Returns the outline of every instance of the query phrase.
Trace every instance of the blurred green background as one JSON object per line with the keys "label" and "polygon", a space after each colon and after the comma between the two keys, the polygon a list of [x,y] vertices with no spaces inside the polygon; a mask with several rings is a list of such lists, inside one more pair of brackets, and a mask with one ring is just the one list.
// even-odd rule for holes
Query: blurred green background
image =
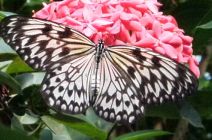
{"label": "blurred green background", "polygon": [[[145,139],[152,140],[212,140],[212,76],[211,78],[212,70],[212,0],[159,0],[163,5],[160,10],[169,15],[173,15],[176,19],[180,27],[184,29],[186,33],[194,38],[193,45],[194,53],[200,61],[200,66],[201,76],[199,80],[199,88],[197,93],[183,101],[176,103],[170,103],[154,106],[148,106],[146,115],[137,122],[131,126],[123,126],[107,122],[96,116],[90,108],[85,115],[63,116],[48,109],[41,97],[39,93],[39,87],[44,75],[42,72],[37,72],[32,69],[21,60],[13,50],[0,39],[0,126],[0,140],[7,140],[65,140],[104,140],[108,139],[115,140],[141,140]],[[42,8],[42,2],[50,2],[47,0],[0,0],[0,15],[8,15],[12,13],[16,13],[21,15],[28,16],[32,16],[32,10],[36,11]]]}

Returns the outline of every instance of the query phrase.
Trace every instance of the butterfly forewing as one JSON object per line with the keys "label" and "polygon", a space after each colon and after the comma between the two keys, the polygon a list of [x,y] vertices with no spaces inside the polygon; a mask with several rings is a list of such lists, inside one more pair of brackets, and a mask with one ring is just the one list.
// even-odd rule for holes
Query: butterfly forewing
{"label": "butterfly forewing", "polygon": [[36,69],[40,70],[44,70],[50,65],[55,62],[57,62],[68,57],[73,57],[87,51],[96,45],[86,37],[79,32],[70,28],[57,24],[53,22],[32,18],[28,18],[17,16],[10,16],[5,18],[1,22],[0,30],[0,34],[3,38],[11,47],[15,49],[18,54],[31,66]]}
{"label": "butterfly forewing", "polygon": [[181,64],[159,54],[146,49],[139,48],[135,47],[120,46],[117,46],[106,49],[108,50],[113,60],[112,63],[117,66],[123,71],[122,75],[125,75],[125,82],[129,81],[135,89],[133,94],[138,96],[141,100],[145,100],[145,104],[156,103],[162,103],[169,100],[177,100],[182,98],[185,96],[190,94],[197,89],[198,83],[197,79],[194,75],[188,68]]}

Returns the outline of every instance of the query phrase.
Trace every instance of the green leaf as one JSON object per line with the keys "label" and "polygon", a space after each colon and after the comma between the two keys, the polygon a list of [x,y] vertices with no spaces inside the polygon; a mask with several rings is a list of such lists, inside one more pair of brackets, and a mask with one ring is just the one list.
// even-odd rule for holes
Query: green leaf
{"label": "green leaf", "polygon": [[[196,48],[197,52],[202,53],[203,51],[207,51],[205,49],[205,46],[207,46],[211,44],[211,38],[212,30],[211,25],[212,27],[212,20],[211,22],[212,16],[212,8],[209,9],[205,15],[203,15],[201,19],[197,25],[193,30],[193,36],[194,38],[193,43],[193,47]],[[196,11],[198,11],[197,9]],[[204,45],[204,49],[203,47]]]}
{"label": "green leaf", "polygon": [[24,115],[26,111],[26,106],[25,101],[22,95],[23,94],[19,94],[17,95],[13,97],[12,96],[12,100],[11,98],[8,104],[9,107],[12,112],[20,116]]}
{"label": "green leaf", "polygon": [[52,133],[49,129],[46,128],[42,129],[42,130],[40,134],[40,140],[52,140],[53,138],[53,137]]}
{"label": "green leaf", "polygon": [[0,71],[0,84],[5,84],[9,86],[15,93],[20,93],[21,91],[21,87],[19,83],[12,77],[9,75],[5,73]]}
{"label": "green leaf", "polygon": [[0,126],[0,132],[1,140],[21,140],[19,139],[24,140],[35,140],[35,138],[31,136],[27,136],[21,133],[10,129],[1,125]]}
{"label": "green leaf", "polygon": [[25,2],[19,10],[19,12],[21,15],[30,16],[32,15],[32,10],[37,11],[43,8],[43,2],[48,3],[49,3],[49,0],[26,0]]}
{"label": "green leaf", "polygon": [[25,4],[25,6],[29,5],[28,6],[40,5],[44,2],[48,3],[50,1],[48,0],[27,0]]}
{"label": "green leaf", "polygon": [[32,115],[26,114],[24,116],[20,116],[18,117],[20,121],[21,124],[28,125],[34,124],[38,122],[39,118],[37,116],[30,114]]}
{"label": "green leaf", "polygon": [[71,138],[68,132],[68,131],[63,123],[61,123],[58,121],[48,116],[42,116],[41,118],[42,120],[51,131],[52,129],[52,131],[54,135],[55,138],[56,136],[56,139],[60,138],[66,140],[72,139]]}
{"label": "green leaf", "polygon": [[3,61],[7,61],[15,59],[17,56],[16,54],[10,53],[0,53],[0,62]]}
{"label": "green leaf", "polygon": [[180,115],[178,110],[177,105],[176,103],[170,102],[171,103],[166,103],[158,105],[151,105],[147,106],[145,116],[155,117],[159,117],[171,119],[176,119],[180,118]]}
{"label": "green leaf", "polygon": [[202,119],[211,119],[212,117],[212,90],[200,90],[202,91],[198,91],[196,95],[189,98],[189,101],[191,104],[197,111],[200,115]]}
{"label": "green leaf", "polygon": [[[88,136],[95,140],[105,140],[107,136],[107,134],[103,131],[88,123],[82,120],[80,120],[76,118],[69,116],[71,117],[60,116],[62,115],[58,116],[56,117],[58,118],[53,118],[49,116],[43,116],[42,119],[46,124],[49,128],[49,124],[51,127],[52,123],[51,124],[52,120],[54,122],[58,122],[56,123],[62,124],[68,128],[71,128],[78,131],[79,132]],[[57,129],[57,126],[53,126],[53,128],[56,127]],[[58,131],[54,129],[52,129],[55,131]]]}
{"label": "green leaf", "polygon": [[15,73],[30,72],[34,70],[26,64],[22,59],[19,58],[21,57],[16,57],[13,62],[9,65],[7,69],[7,73],[11,74]]}
{"label": "green leaf", "polygon": [[15,15],[15,13],[3,11],[0,11],[0,19],[1,21],[4,17],[12,15]]}
{"label": "green leaf", "polygon": [[2,38],[0,38],[0,53],[7,53],[16,54],[16,53],[9,45],[4,42]]}
{"label": "green leaf", "polygon": [[200,21],[196,27],[195,29],[199,27],[203,29],[211,29],[212,25],[211,21],[212,23],[211,18],[212,20],[212,9],[210,6],[210,9],[206,12],[204,16],[202,16]]}
{"label": "green leaf", "polygon": [[114,125],[114,123],[109,122],[103,119],[96,114],[92,108],[88,108],[86,111],[86,115],[84,120],[90,124],[92,124],[104,131],[107,132],[109,132]]}
{"label": "green leaf", "polygon": [[15,77],[16,80],[19,81],[20,85],[21,83],[21,88],[24,89],[30,86],[35,85],[40,85],[44,77],[44,73],[42,72],[36,72],[32,73],[27,73],[21,74]]}
{"label": "green leaf", "polygon": [[210,4],[208,4],[210,0],[187,0],[184,2],[179,4],[176,8],[172,13],[172,17],[173,15],[176,19],[178,23],[179,27],[183,28],[186,32],[191,34],[193,30],[196,26],[200,24],[201,21],[203,21],[203,18],[207,16],[205,15],[208,15],[208,12],[211,8]]}
{"label": "green leaf", "polygon": [[166,131],[154,130],[145,130],[143,131],[139,131],[133,132],[126,134],[120,136],[115,138],[114,140],[143,140],[149,138],[159,137],[160,136],[171,135],[172,133]]}
{"label": "green leaf", "polygon": [[201,121],[201,118],[197,111],[187,102],[183,102],[181,106],[182,106],[181,110],[180,111],[181,116],[191,124],[195,127],[204,128],[204,127]]}
{"label": "green leaf", "polygon": [[210,21],[206,23],[198,26],[197,25],[196,29],[200,28],[198,29],[212,29],[212,21]]}
{"label": "green leaf", "polygon": [[11,127],[12,129],[21,133],[24,133],[25,131],[23,126],[20,122],[17,116],[18,115],[14,115],[11,120]]}

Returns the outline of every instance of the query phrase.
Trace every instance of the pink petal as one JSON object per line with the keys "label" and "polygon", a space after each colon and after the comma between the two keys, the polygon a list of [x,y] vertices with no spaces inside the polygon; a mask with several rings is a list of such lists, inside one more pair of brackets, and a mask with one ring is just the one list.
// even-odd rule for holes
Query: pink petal
{"label": "pink petal", "polygon": [[77,20],[71,17],[67,16],[65,18],[66,22],[70,24],[71,25],[81,25],[82,27],[83,24]]}
{"label": "pink petal", "polygon": [[154,50],[159,53],[163,55],[165,54],[165,52],[164,48],[163,48],[159,46],[157,47],[155,47]]}
{"label": "pink petal", "polygon": [[84,19],[89,22],[91,22],[94,18],[94,13],[91,8],[93,7],[90,6],[85,6],[85,7],[82,12],[83,13],[79,13],[82,14]]}
{"label": "pink petal", "polygon": [[113,24],[113,22],[108,19],[97,19],[93,21],[92,24],[93,26],[97,26],[97,27],[101,26],[105,26]]}
{"label": "pink petal", "polygon": [[136,5],[136,9],[137,9],[142,13],[147,13],[147,10],[149,13],[149,9],[146,4],[138,4],[140,5]]}
{"label": "pink petal", "polygon": [[85,4],[92,4],[94,3],[90,0],[81,0],[81,2],[83,2]]}
{"label": "pink petal", "polygon": [[110,18],[110,20],[115,22],[116,21],[121,20],[120,17],[120,13],[116,12],[118,13],[114,13],[110,16],[109,20]]}
{"label": "pink petal", "polygon": [[62,17],[66,16],[70,14],[69,9],[67,6],[63,6],[62,8],[61,6],[61,10],[60,8],[57,13],[57,17]]}
{"label": "pink petal", "polygon": [[156,41],[153,37],[147,36],[134,44],[137,46],[139,46],[147,48],[153,48]]}
{"label": "pink petal", "polygon": [[115,44],[116,39],[115,36],[112,36],[109,34],[104,34],[103,37],[103,39],[105,43],[105,45],[110,46],[116,45]]}
{"label": "pink petal", "polygon": [[194,58],[191,57],[189,60],[189,66],[191,71],[195,74],[197,78],[200,76],[200,72],[198,67],[195,63]]}
{"label": "pink petal", "polygon": [[177,26],[178,26],[177,22],[174,17],[169,15],[168,17],[167,15],[167,17],[171,23]]}
{"label": "pink petal", "polygon": [[181,34],[179,35],[185,44],[190,45],[193,39],[192,37],[183,35],[184,34]]}
{"label": "pink petal", "polygon": [[49,14],[49,11],[46,9],[42,9],[44,10],[41,10],[37,12],[32,16],[34,17],[38,17],[42,19],[47,19]]}
{"label": "pink petal", "polygon": [[55,2],[53,3],[57,3],[58,7],[58,8],[62,8],[63,6],[67,6],[71,3],[72,3],[73,0],[64,0],[60,2]]}
{"label": "pink petal", "polygon": [[182,43],[182,39],[176,35],[172,35],[174,36],[167,42],[170,44],[174,46],[180,46]]}
{"label": "pink petal", "polygon": [[146,14],[140,19],[140,22],[143,26],[147,26],[152,25],[152,24],[154,20],[152,17],[147,14]]}
{"label": "pink petal", "polygon": [[142,27],[141,23],[137,21],[124,21],[126,22],[122,22],[126,27],[129,31],[141,31],[141,27]]}
{"label": "pink petal", "polygon": [[83,9],[76,9],[78,10],[74,10],[74,11],[70,13],[71,17],[77,19],[84,19],[83,15],[82,17],[83,13]]}
{"label": "pink petal", "polygon": [[173,37],[173,33],[171,32],[166,31],[162,32],[162,33],[159,38],[161,41],[166,43],[170,41]]}
{"label": "pink petal", "polygon": [[137,32],[132,32],[130,39],[130,43],[134,44],[135,43],[137,38],[136,33]]}
{"label": "pink petal", "polygon": [[137,19],[135,15],[124,12],[123,11],[120,15],[120,19],[129,21],[129,20],[133,19]]}
{"label": "pink petal", "polygon": [[121,40],[117,39],[116,38],[114,46],[115,45],[125,45],[126,43]]}
{"label": "pink petal", "polygon": [[158,13],[158,7],[152,2],[154,1],[148,0],[146,2],[147,7],[154,13]]}
{"label": "pink petal", "polygon": [[189,57],[185,56],[184,57],[182,53],[179,53],[178,56],[177,61],[181,63],[187,63],[189,59]]}
{"label": "pink petal", "polygon": [[129,32],[124,25],[121,25],[121,29],[119,35],[119,39],[123,40],[125,42],[129,42],[130,38],[130,36]]}
{"label": "pink petal", "polygon": [[153,23],[153,25],[152,29],[156,38],[159,38],[160,34],[161,36],[162,30],[161,26],[160,22],[159,22],[155,20]]}
{"label": "pink petal", "polygon": [[175,31],[173,30],[177,27],[172,23],[166,23],[163,25],[163,29],[167,31]]}
{"label": "pink petal", "polygon": [[163,49],[164,48],[165,51],[167,56],[168,56],[173,59],[177,59],[178,53],[172,46],[168,44],[160,43],[160,45]]}
{"label": "pink petal", "polygon": [[102,33],[96,33],[98,34],[94,34],[94,36],[92,38],[93,42],[95,42],[97,44],[100,38],[101,40],[102,38]]}
{"label": "pink petal", "polygon": [[119,20],[115,22],[112,27],[108,28],[108,31],[112,34],[116,34],[120,32],[121,25],[120,20]]}
{"label": "pink petal", "polygon": [[142,17],[142,13],[136,9],[129,7],[130,12],[134,15],[135,15],[139,18]]}
{"label": "pink petal", "polygon": [[192,47],[188,45],[184,45],[183,50],[184,53],[188,55],[192,55],[193,51]]}
{"label": "pink petal", "polygon": [[136,6],[141,4],[143,0],[138,1],[140,0],[129,0],[127,1],[120,1],[120,4],[124,7],[136,7]]}
{"label": "pink petal", "polygon": [[86,36],[90,37],[98,31],[93,27],[91,26],[93,25],[90,25],[86,27],[83,31],[83,32]]}
{"label": "pink petal", "polygon": [[196,57],[194,56],[192,56],[192,60],[193,59],[195,64],[196,64],[198,67],[199,63]]}

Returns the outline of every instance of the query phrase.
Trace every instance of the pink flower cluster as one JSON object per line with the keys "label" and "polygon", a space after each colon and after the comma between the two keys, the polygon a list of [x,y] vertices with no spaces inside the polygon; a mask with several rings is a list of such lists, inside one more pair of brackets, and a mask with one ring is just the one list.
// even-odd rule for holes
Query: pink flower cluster
{"label": "pink flower cluster", "polygon": [[198,64],[196,60],[192,54],[193,53],[192,46],[192,37],[184,35],[184,31],[178,27],[177,23],[174,17],[165,15],[161,12],[159,12],[159,7],[162,5],[156,1],[158,0],[64,0],[59,2],[53,2],[53,1],[49,4],[44,4],[44,8],[34,14],[34,17],[36,17],[53,21],[69,26],[83,33],[96,43],[99,39],[103,39],[106,45],[135,45],[141,47],[148,48],[175,60],[181,63],[188,64],[191,70],[199,78],[199,71]]}

